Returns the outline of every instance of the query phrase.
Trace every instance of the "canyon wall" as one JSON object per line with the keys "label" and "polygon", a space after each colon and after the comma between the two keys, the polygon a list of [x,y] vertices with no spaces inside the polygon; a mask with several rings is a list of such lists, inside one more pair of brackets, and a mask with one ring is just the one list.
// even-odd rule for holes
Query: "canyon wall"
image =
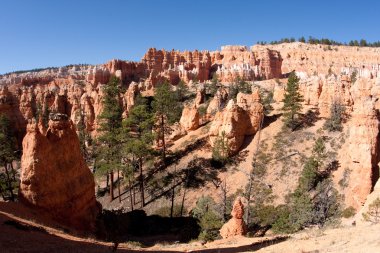
{"label": "canyon wall", "polygon": [[380,68],[380,48],[363,47],[341,46],[315,45],[308,44],[306,43],[297,42],[293,43],[286,43],[275,45],[256,45],[251,47],[251,51],[255,51],[268,48],[279,52],[283,60],[281,69],[283,73],[288,73],[294,70],[308,76],[316,74],[327,74],[330,72],[334,73],[338,75],[342,73],[350,75],[352,72],[356,71],[359,76],[369,78],[379,76]]}

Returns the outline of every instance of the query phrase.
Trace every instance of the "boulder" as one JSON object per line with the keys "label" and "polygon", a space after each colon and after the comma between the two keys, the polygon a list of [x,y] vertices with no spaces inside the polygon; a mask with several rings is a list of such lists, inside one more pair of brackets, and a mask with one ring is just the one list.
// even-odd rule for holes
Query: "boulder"
{"label": "boulder", "polygon": [[82,230],[94,230],[95,226],[95,220],[101,208],[95,198],[95,188],[94,177],[85,162],[81,153],[79,141],[74,124],[65,114],[53,114],[49,122],[49,126],[45,134],[43,134],[36,123],[30,123],[27,127],[27,133],[23,141],[23,152],[21,163],[20,202],[46,212],[59,222],[75,229]]}

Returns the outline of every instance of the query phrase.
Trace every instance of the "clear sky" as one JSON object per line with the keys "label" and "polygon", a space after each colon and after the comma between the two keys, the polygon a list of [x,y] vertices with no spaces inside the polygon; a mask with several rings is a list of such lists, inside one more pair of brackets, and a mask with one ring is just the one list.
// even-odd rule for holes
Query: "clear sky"
{"label": "clear sky", "polygon": [[364,38],[371,42],[380,40],[380,0],[345,1],[325,0],[230,0],[101,0],[0,0],[0,73],[18,70],[52,66],[60,66],[75,63],[87,63],[94,64],[103,63],[113,58],[128,60],[140,60],[148,47],[185,50],[200,49],[215,50],[226,44],[252,45],[261,40],[267,41],[276,40],[286,37],[297,37],[304,36],[325,37],[339,41]]}

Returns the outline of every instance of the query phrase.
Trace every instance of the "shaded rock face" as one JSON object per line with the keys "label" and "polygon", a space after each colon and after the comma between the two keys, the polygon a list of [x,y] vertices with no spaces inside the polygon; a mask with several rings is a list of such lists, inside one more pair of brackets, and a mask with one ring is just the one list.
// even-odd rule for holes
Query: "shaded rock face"
{"label": "shaded rock face", "polygon": [[36,123],[30,123],[27,127],[27,133],[23,141],[23,152],[21,163],[20,202],[27,204],[42,210],[53,216],[53,218],[65,225],[81,230],[93,230],[95,225],[95,220],[101,208],[95,198],[95,185],[93,176],[86,164],[80,150],[79,140],[76,133],[72,121],[68,120],[66,115],[60,114],[54,114],[49,123],[49,127],[44,135]]}
{"label": "shaded rock face", "polygon": [[224,238],[228,238],[240,235],[245,235],[247,231],[247,227],[243,219],[244,213],[244,207],[242,203],[240,198],[237,198],[234,203],[231,213],[232,218],[225,224],[224,224],[220,230],[220,235]]}
{"label": "shaded rock face", "polygon": [[371,191],[374,184],[379,176],[378,158],[379,156],[379,143],[378,139],[379,135],[379,125],[378,114],[374,107],[374,102],[369,98],[353,104],[355,105],[349,122],[348,133],[348,153],[347,155],[350,161],[350,169],[352,170],[347,188],[345,191],[347,205],[352,206],[357,209],[362,205],[363,205],[367,196]]}
{"label": "shaded rock face", "polygon": [[259,102],[261,101],[257,90],[251,94],[245,94],[239,93],[237,96],[237,104],[232,100],[229,101],[225,109],[217,112],[212,123],[209,131],[210,133],[210,143],[213,147],[217,139],[224,135],[227,139],[230,155],[237,153],[244,142],[245,135],[253,135],[259,130],[264,114],[263,105]]}

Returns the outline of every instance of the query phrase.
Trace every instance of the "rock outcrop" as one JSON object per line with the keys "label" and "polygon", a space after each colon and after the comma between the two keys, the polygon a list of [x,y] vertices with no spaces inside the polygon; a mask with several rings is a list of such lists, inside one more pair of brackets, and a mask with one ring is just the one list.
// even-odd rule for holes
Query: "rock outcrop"
{"label": "rock outcrop", "polygon": [[95,185],[93,176],[86,164],[81,153],[78,137],[76,133],[74,124],[63,114],[51,114],[51,119],[46,133],[43,133],[39,128],[38,124],[34,123],[28,124],[27,133],[23,141],[23,152],[21,163],[20,202],[44,211],[63,224],[80,230],[93,230],[95,225],[95,220],[101,208],[95,198]]}
{"label": "rock outcrop", "polygon": [[377,180],[379,168],[378,166],[379,144],[378,138],[379,134],[379,122],[377,112],[374,107],[374,103],[369,97],[366,99],[364,98],[360,101],[355,101],[351,118],[348,124],[348,153],[347,155],[350,161],[350,167],[351,171],[350,178],[347,188],[345,189],[346,203],[348,206],[352,206],[357,209],[364,204],[366,198],[371,191],[375,181]]}
{"label": "rock outcrop", "polygon": [[288,73],[294,70],[301,72],[308,76],[314,75],[316,73],[325,75],[331,72],[338,75],[342,73],[349,75],[354,72],[357,72],[358,76],[369,78],[378,76],[380,72],[380,48],[341,46],[314,45],[298,42],[293,43],[286,43],[275,45],[256,45],[250,48],[252,51],[256,51],[268,48],[272,50],[278,51],[283,59],[281,69],[283,73]]}
{"label": "rock outcrop", "polygon": [[228,144],[230,155],[234,154],[239,151],[240,148],[244,141],[245,135],[253,135],[259,130],[264,114],[263,106],[260,102],[258,91],[255,91],[251,94],[245,94],[239,93],[237,96],[237,104],[232,100],[229,101],[225,109],[217,112],[212,123],[209,131],[210,135],[210,140],[211,146],[214,146],[216,141],[224,136]]}
{"label": "rock outcrop", "polygon": [[228,238],[240,235],[245,235],[247,231],[247,228],[245,223],[243,219],[244,213],[244,207],[242,203],[240,198],[237,198],[234,203],[233,206],[231,213],[232,218],[225,224],[224,224],[220,230],[220,235],[224,238]]}
{"label": "rock outcrop", "polygon": [[196,106],[185,106],[182,112],[182,115],[180,119],[180,124],[184,130],[189,131],[196,130],[198,127],[199,129],[199,124],[200,118],[198,110]]}
{"label": "rock outcrop", "polygon": [[373,190],[367,197],[364,205],[355,216],[355,220],[357,225],[363,225],[371,223],[370,221],[366,221],[363,217],[363,214],[367,213],[369,210],[369,206],[378,198],[380,198],[380,180],[378,180]]}

